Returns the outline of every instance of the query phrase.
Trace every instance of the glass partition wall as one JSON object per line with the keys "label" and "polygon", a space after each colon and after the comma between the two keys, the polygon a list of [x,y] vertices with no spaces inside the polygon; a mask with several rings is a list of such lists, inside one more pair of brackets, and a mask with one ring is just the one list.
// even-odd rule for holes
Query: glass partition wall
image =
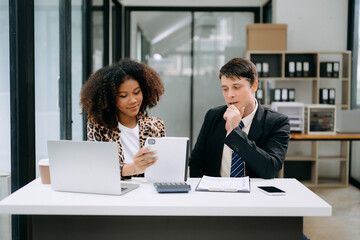
{"label": "glass partition wall", "polygon": [[80,103],[80,92],[82,85],[82,66],[83,62],[82,49],[82,0],[71,0],[71,44],[72,50],[71,48],[72,55],[71,59],[72,65],[72,72],[71,76],[72,88],[71,90],[72,92],[72,140],[83,140],[83,126]]}
{"label": "glass partition wall", "polygon": [[207,111],[211,108],[225,104],[222,94],[222,91],[218,73],[221,67],[230,60],[235,57],[246,57],[246,26],[254,22],[254,13],[246,12],[195,12],[194,17],[194,71],[193,94],[193,123],[192,135],[194,144],[203,122],[204,117]]}
{"label": "glass partition wall", "polygon": [[190,102],[191,76],[191,25],[192,17],[191,12],[161,12],[151,11],[149,12],[133,12],[131,16],[131,43],[137,44],[131,44],[131,58],[145,62],[148,64],[161,75],[165,88],[165,92],[157,106],[149,111],[149,115],[160,117],[166,124],[167,136],[189,136],[190,128],[190,120],[191,106]]}
{"label": "glass partition wall", "polygon": [[10,87],[9,64],[9,8],[8,1],[1,1],[0,6],[0,30],[2,34],[0,36],[0,74],[1,78],[0,85],[0,122],[1,126],[0,131],[0,173],[10,173],[11,169],[10,158]]}
{"label": "glass partition wall", "polygon": [[[59,96],[59,61],[60,57],[59,52],[59,1],[55,0],[34,0],[35,10],[34,16],[35,20],[34,26],[35,46],[35,99],[36,121],[36,161],[43,158],[47,158],[47,140],[53,140],[60,139],[60,119]],[[71,17],[72,71],[71,75],[72,91],[72,97],[71,101],[72,105],[72,139],[77,140],[82,140],[82,120],[81,109],[79,104],[80,98],[80,91],[82,83],[82,0],[73,0],[71,3]],[[38,177],[38,167],[36,167],[37,175]]]}
{"label": "glass partition wall", "polygon": [[[11,191],[10,178],[11,169],[10,140],[10,87],[9,54],[9,1],[0,1],[0,32],[1,30],[0,39],[0,74],[1,78],[0,83],[0,122],[1,126],[0,131],[0,200],[9,195]],[[9,240],[11,239],[11,220],[10,215],[4,215],[0,215],[0,239]]]}
{"label": "glass partition wall", "polygon": [[246,25],[256,21],[255,11],[241,11],[237,12],[223,11],[140,11],[133,10],[130,15],[130,57],[148,64],[160,74],[165,86],[165,93],[157,106],[149,111],[150,115],[162,118],[165,123],[168,136],[184,136],[189,137],[194,145],[206,112],[210,108],[225,104],[222,95],[218,73],[219,69],[228,61],[234,57],[245,57],[246,51]]}
{"label": "glass partition wall", "polygon": [[[35,70],[35,109],[36,117],[35,121],[36,125],[36,163],[40,159],[47,158],[47,140],[51,139],[53,140],[60,139],[60,119],[59,96],[59,10],[59,1],[55,0],[48,1],[46,0],[34,0],[34,26]],[[39,176],[38,167],[36,167],[36,176]]]}

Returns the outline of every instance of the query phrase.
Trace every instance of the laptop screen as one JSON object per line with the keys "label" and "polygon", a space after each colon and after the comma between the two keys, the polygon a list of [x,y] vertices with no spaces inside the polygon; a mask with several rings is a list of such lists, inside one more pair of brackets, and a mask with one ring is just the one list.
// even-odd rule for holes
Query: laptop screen
{"label": "laptop screen", "polygon": [[48,141],[48,150],[51,182],[51,186],[54,190],[63,191],[109,194],[120,194],[121,192],[120,172],[118,154],[118,147],[116,143],[110,142],[98,142],[76,141],[58,140],[60,141]]}

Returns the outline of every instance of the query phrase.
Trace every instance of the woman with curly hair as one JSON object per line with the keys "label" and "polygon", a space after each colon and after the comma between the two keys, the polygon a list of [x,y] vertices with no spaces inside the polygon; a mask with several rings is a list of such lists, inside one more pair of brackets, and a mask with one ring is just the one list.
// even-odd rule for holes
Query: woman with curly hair
{"label": "woman with curly hair", "polygon": [[158,118],[148,116],[146,110],[156,105],[164,91],[164,86],[158,74],[147,65],[128,59],[123,59],[117,63],[103,68],[92,74],[82,88],[80,103],[82,106],[82,111],[87,113],[88,125],[87,123],[88,136],[88,140],[93,141],[103,141],[116,142],[118,145],[121,176],[140,176],[144,173],[145,169],[155,163],[157,159],[149,148],[143,148],[145,141],[148,137],[161,137],[165,136],[165,129],[164,122]]}

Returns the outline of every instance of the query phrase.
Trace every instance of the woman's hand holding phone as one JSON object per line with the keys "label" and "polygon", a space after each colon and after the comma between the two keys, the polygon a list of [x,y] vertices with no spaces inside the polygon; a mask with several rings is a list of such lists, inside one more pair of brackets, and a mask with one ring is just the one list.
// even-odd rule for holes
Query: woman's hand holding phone
{"label": "woman's hand holding phone", "polygon": [[150,147],[144,147],[139,150],[139,152],[134,155],[134,166],[136,174],[144,173],[146,168],[152,165],[156,162],[157,158],[157,157],[153,156],[157,153],[153,151],[149,151],[151,150]]}
{"label": "woman's hand holding phone", "polygon": [[134,162],[125,164],[122,170],[122,176],[126,176],[140,174],[144,173],[146,168],[147,168],[152,165],[157,161],[157,157],[153,156],[157,153],[154,151],[150,151],[152,150],[148,147],[144,147],[139,150],[134,156]]}

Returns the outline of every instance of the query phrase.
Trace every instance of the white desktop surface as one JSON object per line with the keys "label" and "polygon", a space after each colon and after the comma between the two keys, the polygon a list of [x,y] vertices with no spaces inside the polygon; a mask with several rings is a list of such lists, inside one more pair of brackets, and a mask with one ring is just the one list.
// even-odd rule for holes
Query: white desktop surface
{"label": "white desktop surface", "polygon": [[[50,185],[41,184],[40,179],[36,179],[6,198],[0,201],[0,214],[51,215],[92,215],[115,216],[331,216],[332,210],[331,206],[295,179],[250,179],[251,193],[204,192],[195,191],[199,178],[191,178],[186,182],[192,186],[190,193],[183,193],[161,194],[157,193],[153,185],[142,178],[133,178],[131,182],[142,184],[138,188],[121,196],[63,192],[57,192],[52,190]],[[273,185],[286,191],[286,196],[268,196],[257,189],[257,185]]]}

